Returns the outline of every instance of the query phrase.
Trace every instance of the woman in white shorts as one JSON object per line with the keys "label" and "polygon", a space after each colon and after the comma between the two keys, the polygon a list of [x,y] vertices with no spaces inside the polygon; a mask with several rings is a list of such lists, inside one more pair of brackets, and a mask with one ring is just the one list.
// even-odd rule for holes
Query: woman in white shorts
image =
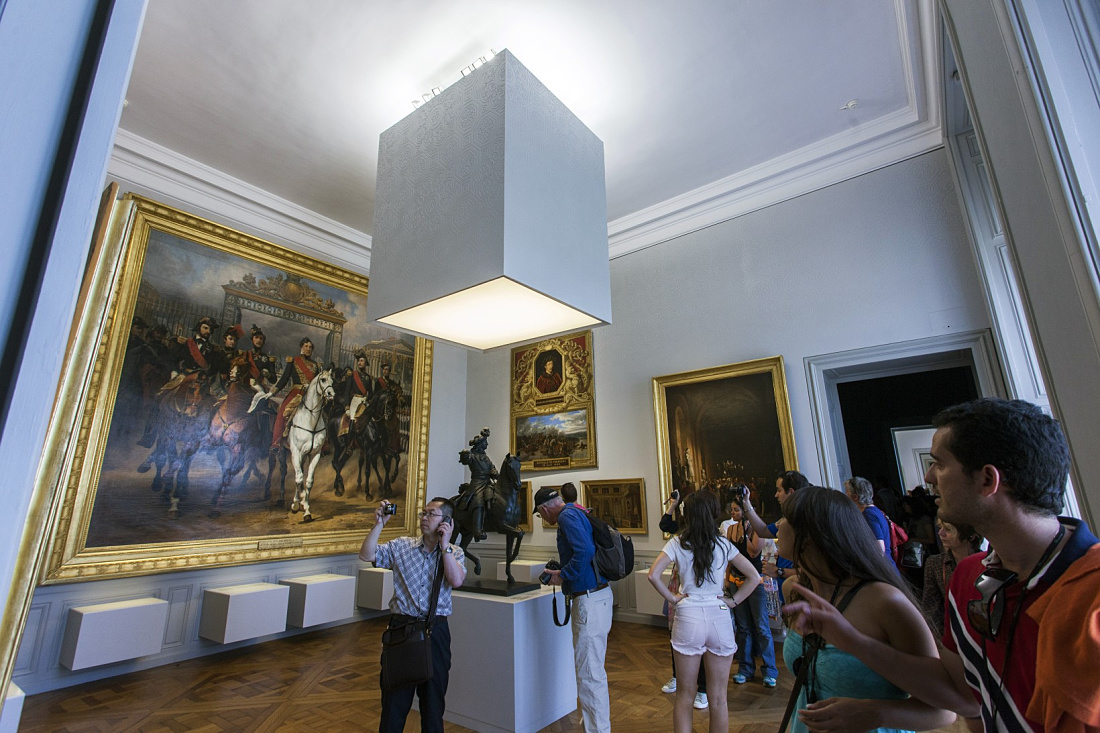
{"label": "woman in white shorts", "polygon": [[[709,731],[728,731],[727,685],[736,644],[729,610],[749,597],[760,581],[760,576],[749,561],[737,551],[731,542],[719,533],[719,501],[714,493],[707,491],[696,491],[687,496],[682,505],[684,519],[679,534],[668,542],[650,569],[648,579],[662,597],[676,608],[671,640],[679,683],[674,704],[674,732],[690,733],[699,665],[705,664],[709,695]],[[727,567],[730,563],[746,577],[745,582],[730,599],[723,594]],[[679,593],[672,593],[661,581],[661,575],[670,563],[676,563],[682,580]]]}

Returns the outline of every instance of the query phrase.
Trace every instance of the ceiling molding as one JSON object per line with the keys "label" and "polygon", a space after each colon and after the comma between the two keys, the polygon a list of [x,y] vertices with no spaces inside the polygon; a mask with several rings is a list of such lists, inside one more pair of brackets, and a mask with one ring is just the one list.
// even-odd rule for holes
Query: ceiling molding
{"label": "ceiling molding", "polygon": [[938,60],[940,41],[933,0],[920,0],[915,5],[902,0],[894,0],[898,29],[899,49],[906,72],[907,106],[891,114],[667,200],[609,223],[609,251],[612,259],[649,247],[751,212],[878,169],[943,146]]}
{"label": "ceiling molding", "polygon": [[124,191],[132,191],[282,245],[294,250],[361,273],[369,272],[371,239],[369,235],[328,218],[124,130],[119,128],[107,175],[119,181]]}

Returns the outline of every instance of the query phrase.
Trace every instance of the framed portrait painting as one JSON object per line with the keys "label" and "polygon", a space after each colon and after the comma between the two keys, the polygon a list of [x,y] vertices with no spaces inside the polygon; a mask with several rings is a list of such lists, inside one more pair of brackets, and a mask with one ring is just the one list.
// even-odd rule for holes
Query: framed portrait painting
{"label": "framed portrait painting", "polygon": [[592,352],[592,334],[590,330],[544,340],[535,344],[514,348],[511,353],[511,379],[510,442],[512,454],[519,457],[523,471],[566,470],[576,468],[597,466],[594,396],[594,372]]}
{"label": "framed portrait painting", "polygon": [[[75,424],[51,424],[48,440],[64,447],[65,466],[55,491],[57,509],[43,582],[63,582],[351,552],[360,546],[380,497],[398,503],[399,515],[386,530],[397,535],[414,527],[425,484],[432,342],[366,323],[368,278],[132,194],[116,204],[109,235],[90,276],[90,294],[77,318],[75,351],[86,355],[70,359],[64,380],[79,384]],[[306,459],[323,442],[312,476],[296,487],[295,456]]]}
{"label": "framed portrait painting", "polygon": [[594,516],[598,517],[625,534],[647,534],[648,530],[646,510],[644,478],[582,481],[584,504]]}
{"label": "framed portrait painting", "polygon": [[774,485],[777,476],[786,470],[797,470],[798,465],[782,356],[777,356],[653,378],[653,393],[662,501],[667,500],[673,489],[678,489],[682,496],[697,490],[709,490],[717,493],[723,508],[728,507],[735,485],[744,484],[754,492],[763,517],[778,517]]}

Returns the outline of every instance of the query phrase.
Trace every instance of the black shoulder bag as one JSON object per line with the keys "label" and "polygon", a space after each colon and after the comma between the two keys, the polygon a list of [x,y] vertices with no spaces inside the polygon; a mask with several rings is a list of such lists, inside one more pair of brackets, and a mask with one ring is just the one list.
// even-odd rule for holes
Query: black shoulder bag
{"label": "black shoulder bag", "polygon": [[[787,729],[795,708],[800,693],[805,684],[811,668],[815,666],[816,656],[825,643],[824,639],[817,634],[812,633],[803,638],[806,646],[802,656],[795,661],[795,668],[796,680],[793,688],[778,733],[784,733]],[[836,607],[837,611],[842,613],[851,600],[860,589],[871,581],[862,580],[847,592]],[[836,595],[839,590],[837,586],[829,603],[835,603]]]}
{"label": "black shoulder bag", "polygon": [[383,650],[381,660],[381,688],[386,692],[421,684],[431,679],[433,675],[431,636],[437,602],[443,576],[443,547],[432,588],[426,618],[415,618],[400,625],[388,627],[382,637]]}

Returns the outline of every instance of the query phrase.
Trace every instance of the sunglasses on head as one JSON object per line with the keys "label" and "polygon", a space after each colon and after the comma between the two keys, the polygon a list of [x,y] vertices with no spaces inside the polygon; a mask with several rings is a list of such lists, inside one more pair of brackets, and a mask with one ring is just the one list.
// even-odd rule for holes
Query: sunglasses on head
{"label": "sunglasses on head", "polygon": [[1006,589],[1018,580],[1017,573],[1001,568],[988,568],[974,581],[981,598],[967,602],[967,615],[971,627],[983,637],[991,642],[995,640],[1002,624],[1006,603]]}

